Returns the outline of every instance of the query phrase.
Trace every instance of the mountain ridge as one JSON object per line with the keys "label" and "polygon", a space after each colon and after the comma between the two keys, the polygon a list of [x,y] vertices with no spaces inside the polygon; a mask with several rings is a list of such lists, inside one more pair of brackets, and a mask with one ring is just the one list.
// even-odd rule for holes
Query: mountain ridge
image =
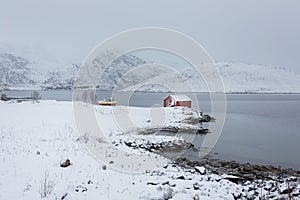
{"label": "mountain ridge", "polygon": [[[200,74],[191,68],[185,68],[181,70],[175,70],[175,72],[170,72],[166,69],[162,68],[156,64],[152,64],[145,61],[134,55],[127,54],[114,61],[108,69],[103,74],[98,85],[98,89],[106,90],[110,90],[114,88],[123,91],[152,91],[150,92],[168,91],[164,85],[174,85],[178,88],[182,88],[181,84],[191,84],[195,92],[208,92],[205,83]],[[0,53],[0,90],[8,89],[13,90],[40,89],[46,90],[65,89],[72,89],[80,66],[76,64],[67,64],[55,69],[48,69],[47,71],[39,70],[45,64],[11,53],[5,53]],[[252,65],[241,63],[217,62],[216,66],[224,82],[225,92],[230,93],[300,93],[300,75],[286,70],[287,69],[260,65]],[[213,92],[223,92],[221,91],[210,91]]]}

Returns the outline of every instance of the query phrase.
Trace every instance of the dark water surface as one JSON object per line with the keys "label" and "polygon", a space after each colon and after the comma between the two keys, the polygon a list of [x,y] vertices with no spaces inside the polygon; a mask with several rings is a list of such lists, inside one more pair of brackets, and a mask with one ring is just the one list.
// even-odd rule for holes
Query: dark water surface
{"label": "dark water surface", "polygon": [[[227,112],[225,124],[223,131],[216,145],[210,155],[215,158],[260,164],[269,164],[286,168],[291,168],[300,169],[300,94],[227,94]],[[133,93],[128,103],[124,100],[128,93],[115,94],[115,99],[120,104],[135,106],[147,107],[155,105],[162,105],[162,101],[169,93]],[[46,100],[53,99],[61,101],[72,101],[72,91],[40,91],[42,98]],[[202,110],[206,113],[210,114],[210,96],[206,93],[200,93],[195,95]],[[30,96],[31,91],[4,91],[9,96]],[[111,92],[107,91],[98,91],[96,96],[100,99],[110,97]],[[195,135],[194,145],[200,147],[205,136]],[[193,161],[199,159],[195,153],[188,152],[184,155]],[[193,101],[194,107],[196,101],[194,97]],[[196,94],[188,94],[192,96]]]}

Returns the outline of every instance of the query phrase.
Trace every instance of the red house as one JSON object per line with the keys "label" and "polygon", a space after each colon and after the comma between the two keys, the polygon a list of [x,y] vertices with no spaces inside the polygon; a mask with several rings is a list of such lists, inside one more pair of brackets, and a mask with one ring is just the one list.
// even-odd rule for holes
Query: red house
{"label": "red house", "polygon": [[164,99],[164,107],[168,107],[181,106],[191,108],[191,100],[188,96],[184,95],[169,95],[168,97]]}

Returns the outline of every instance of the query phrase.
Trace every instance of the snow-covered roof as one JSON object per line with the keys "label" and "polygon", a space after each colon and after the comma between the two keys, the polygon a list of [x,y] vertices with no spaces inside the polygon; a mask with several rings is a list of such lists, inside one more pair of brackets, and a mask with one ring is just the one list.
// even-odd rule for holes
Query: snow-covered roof
{"label": "snow-covered roof", "polygon": [[191,101],[191,100],[188,96],[184,95],[170,95],[170,97],[176,101]]}

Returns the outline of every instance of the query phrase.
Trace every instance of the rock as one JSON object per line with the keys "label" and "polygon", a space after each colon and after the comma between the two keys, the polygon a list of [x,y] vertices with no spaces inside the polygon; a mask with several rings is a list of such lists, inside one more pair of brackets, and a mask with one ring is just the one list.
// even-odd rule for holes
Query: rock
{"label": "rock", "polygon": [[170,184],[170,187],[176,187],[176,186],[175,182],[174,184]]}
{"label": "rock", "polygon": [[67,159],[67,160],[59,165],[64,168],[65,168],[71,165],[71,163],[69,159]]}
{"label": "rock", "polygon": [[288,188],[286,189],[285,189],[281,192],[279,193],[282,194],[291,194],[295,188]]}
{"label": "rock", "polygon": [[171,188],[166,188],[164,194],[163,195],[163,199],[172,199],[172,198],[174,194],[174,190]]}
{"label": "rock", "polygon": [[66,193],[59,199],[63,200],[67,197],[68,193]]}
{"label": "rock", "polygon": [[270,192],[274,192],[278,189],[275,187],[274,187],[270,189]]}
{"label": "rock", "polygon": [[184,176],[180,176],[176,178],[180,180],[185,180],[185,177]]}
{"label": "rock", "polygon": [[87,188],[80,185],[76,187],[75,191],[77,192],[81,191],[82,192],[86,192],[87,190]]}
{"label": "rock", "polygon": [[197,193],[193,198],[193,200],[200,200],[199,195]]}
{"label": "rock", "polygon": [[196,166],[195,169],[195,171],[201,174],[201,175],[205,175],[206,173],[206,169],[204,167]]}
{"label": "rock", "polygon": [[265,190],[270,191],[274,188],[274,184],[271,182],[272,183],[267,183],[265,187],[264,188]]}
{"label": "rock", "polygon": [[200,187],[198,183],[194,183],[193,186],[194,190],[199,190],[200,188]]}
{"label": "rock", "polygon": [[167,182],[163,182],[162,185],[169,185],[169,181],[165,181]]}
{"label": "rock", "polygon": [[132,143],[133,142],[124,142],[126,146],[131,147]]}
{"label": "rock", "polygon": [[232,194],[235,200],[236,199],[241,199],[242,198],[242,194]]}
{"label": "rock", "polygon": [[147,185],[158,185],[158,183],[150,182],[148,182]]}
{"label": "rock", "polygon": [[240,177],[232,176],[228,176],[223,179],[226,179],[236,184],[240,184],[239,183],[244,181],[244,179]]}
{"label": "rock", "polygon": [[137,146],[137,145],[134,141],[131,145],[131,147],[136,148]]}
{"label": "rock", "polygon": [[297,177],[291,177],[287,180],[293,182],[297,182]]}
{"label": "rock", "polygon": [[300,193],[295,193],[297,194],[292,194],[293,197],[297,197],[300,196]]}

